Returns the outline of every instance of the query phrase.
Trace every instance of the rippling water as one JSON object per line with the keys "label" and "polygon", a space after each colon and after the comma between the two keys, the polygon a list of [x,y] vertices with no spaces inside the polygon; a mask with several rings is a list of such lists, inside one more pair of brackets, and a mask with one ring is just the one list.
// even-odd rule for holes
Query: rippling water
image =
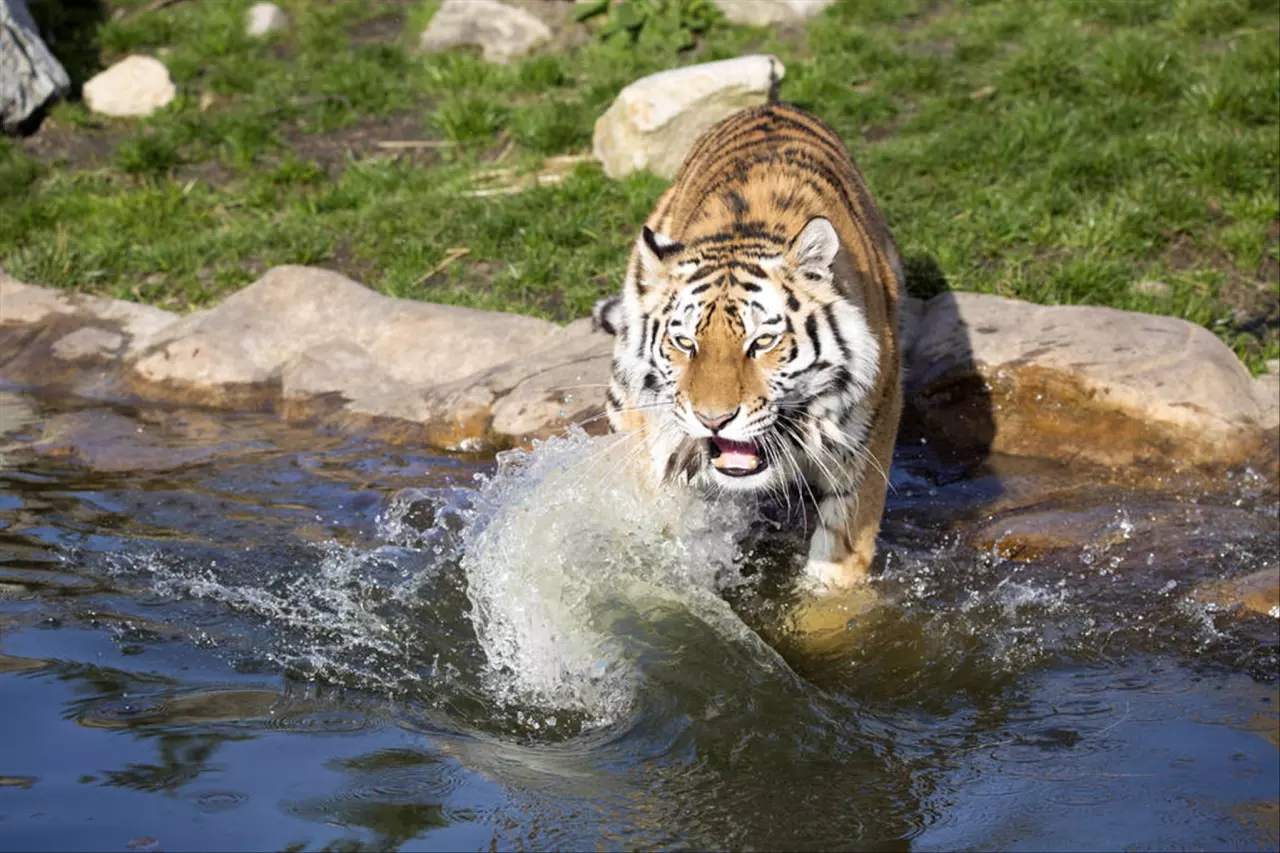
{"label": "rippling water", "polygon": [[924,449],[900,451],[886,520],[878,605],[859,614],[836,652],[812,654],[786,633],[790,575],[805,544],[783,509],[639,496],[612,472],[610,439],[564,438],[500,461],[441,456],[289,428],[266,416],[214,416],[194,411],[78,409],[0,393],[0,849],[475,849],[480,848],[1273,849],[1280,845],[1277,620],[1216,611],[1189,594],[1198,583],[1280,564],[1280,522],[1274,490],[1246,474],[1223,495],[1123,492],[1086,473],[1026,460],[994,459],[981,468],[941,465]]}

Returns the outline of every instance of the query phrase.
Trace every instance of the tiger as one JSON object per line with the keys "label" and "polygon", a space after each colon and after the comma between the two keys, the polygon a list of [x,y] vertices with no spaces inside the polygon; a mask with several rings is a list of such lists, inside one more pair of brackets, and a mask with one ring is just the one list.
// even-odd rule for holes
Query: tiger
{"label": "tiger", "polygon": [[894,240],[845,144],[827,124],[799,107],[776,102],[734,113],[701,134],[635,239],[620,291],[593,306],[593,326],[616,337],[604,408],[612,431],[639,438],[639,475],[654,488],[679,481],[716,493],[799,493],[817,514],[803,576],[816,593],[855,589],[869,579],[902,404],[898,317],[904,269]]}

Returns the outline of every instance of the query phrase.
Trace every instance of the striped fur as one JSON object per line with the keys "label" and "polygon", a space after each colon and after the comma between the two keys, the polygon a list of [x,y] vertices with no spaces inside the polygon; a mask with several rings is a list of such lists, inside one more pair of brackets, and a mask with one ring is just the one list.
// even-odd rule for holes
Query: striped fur
{"label": "striped fur", "polygon": [[[593,314],[596,326],[617,335],[607,411],[614,430],[637,433],[644,446],[643,469],[652,484],[679,479],[707,487],[747,491],[798,489],[817,506],[820,521],[811,543],[807,573],[823,587],[851,586],[865,579],[874,551],[901,405],[900,360],[897,337],[901,265],[894,242],[859,173],[837,135],[817,118],[795,107],[773,104],[735,114],[710,129],[698,141],[642,229],[629,263],[621,294],[601,301]],[[711,459],[742,450],[728,459],[764,460],[764,467],[720,469]]]}

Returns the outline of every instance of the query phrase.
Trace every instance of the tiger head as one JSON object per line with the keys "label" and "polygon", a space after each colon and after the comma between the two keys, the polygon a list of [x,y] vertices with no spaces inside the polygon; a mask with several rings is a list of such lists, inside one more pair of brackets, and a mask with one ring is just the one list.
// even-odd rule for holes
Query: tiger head
{"label": "tiger head", "polygon": [[666,479],[681,471],[693,480],[731,490],[759,491],[841,467],[838,460],[859,449],[868,416],[859,405],[877,383],[879,346],[857,302],[836,284],[841,242],[830,220],[815,216],[788,239],[775,233],[755,233],[732,240],[706,239],[683,243],[643,227],[621,294],[596,306],[596,324],[618,335],[608,405],[611,422],[618,430],[650,429],[655,472]]}

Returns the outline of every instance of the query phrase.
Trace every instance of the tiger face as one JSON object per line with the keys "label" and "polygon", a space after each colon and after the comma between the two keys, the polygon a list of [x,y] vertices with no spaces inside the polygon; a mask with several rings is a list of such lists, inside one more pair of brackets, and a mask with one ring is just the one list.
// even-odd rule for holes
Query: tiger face
{"label": "tiger face", "polygon": [[[867,420],[858,403],[876,386],[879,349],[862,310],[835,286],[833,268],[840,250],[839,237],[828,219],[815,216],[794,235],[758,235],[734,242],[691,241],[687,246],[644,227],[620,301],[601,309],[596,321],[620,335],[615,357],[615,386],[610,389],[610,414],[616,430],[650,429],[654,475],[667,479],[681,473],[698,483],[735,491],[769,491],[818,477],[833,489],[848,490],[843,457],[860,446]],[[632,405],[620,406],[619,396],[631,399]]]}

